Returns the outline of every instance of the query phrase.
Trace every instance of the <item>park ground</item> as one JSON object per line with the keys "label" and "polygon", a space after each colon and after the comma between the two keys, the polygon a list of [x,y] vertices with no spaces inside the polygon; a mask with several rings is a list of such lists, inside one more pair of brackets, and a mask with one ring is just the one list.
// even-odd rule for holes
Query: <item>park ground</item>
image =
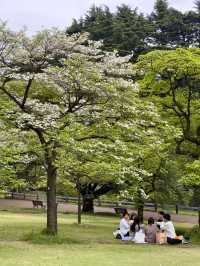
{"label": "park ground", "polygon": [[[46,218],[45,210],[35,210],[9,207],[5,208],[0,207],[0,265],[3,266],[94,266],[120,266],[124,265],[147,266],[200,266],[200,247],[197,243],[181,246],[138,245],[131,243],[126,243],[119,240],[115,240],[112,235],[113,230],[118,226],[119,218],[112,215],[84,215],[82,221],[82,225],[77,225],[77,219],[76,214],[59,213],[59,232],[57,237],[47,236],[41,232],[45,228]],[[194,225],[180,222],[175,225],[180,229],[189,230]]]}

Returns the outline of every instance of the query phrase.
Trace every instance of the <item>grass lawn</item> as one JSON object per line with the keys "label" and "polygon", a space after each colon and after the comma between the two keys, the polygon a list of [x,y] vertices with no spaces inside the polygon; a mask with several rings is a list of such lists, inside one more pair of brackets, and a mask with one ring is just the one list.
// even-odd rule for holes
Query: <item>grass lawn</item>
{"label": "grass lawn", "polygon": [[[83,223],[80,227],[76,223],[76,216],[72,214],[59,214],[59,232],[58,237],[49,237],[40,233],[45,226],[46,219],[45,214],[31,211],[15,210],[4,211],[0,210],[0,265],[3,266],[88,266],[121,266],[125,264],[131,265],[142,266],[200,266],[200,246],[196,245],[178,246],[136,245],[132,243],[127,243],[113,239],[112,232],[118,224],[118,220],[116,217],[100,216],[83,216]],[[178,226],[188,227],[191,225],[183,224]]]}

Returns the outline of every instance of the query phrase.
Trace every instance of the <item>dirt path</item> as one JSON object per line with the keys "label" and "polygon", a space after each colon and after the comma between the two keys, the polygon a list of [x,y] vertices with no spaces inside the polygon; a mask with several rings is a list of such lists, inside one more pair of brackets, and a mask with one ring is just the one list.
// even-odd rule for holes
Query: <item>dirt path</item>
{"label": "dirt path", "polygon": [[[0,208],[13,207],[20,208],[25,209],[23,208],[31,209],[33,208],[32,203],[31,201],[23,200],[0,199]],[[197,224],[198,222],[198,218],[197,216],[179,215],[172,215],[172,220],[178,222],[184,222],[193,224]],[[70,203],[59,203],[58,208],[60,211],[76,213],[77,211],[77,206]],[[95,207],[95,212],[98,213],[114,213],[114,209],[112,208],[99,207]],[[144,213],[144,217],[147,218],[151,216],[155,217],[156,219],[157,215],[155,212],[145,211]],[[130,210],[131,213],[131,211],[133,212],[135,210]]]}

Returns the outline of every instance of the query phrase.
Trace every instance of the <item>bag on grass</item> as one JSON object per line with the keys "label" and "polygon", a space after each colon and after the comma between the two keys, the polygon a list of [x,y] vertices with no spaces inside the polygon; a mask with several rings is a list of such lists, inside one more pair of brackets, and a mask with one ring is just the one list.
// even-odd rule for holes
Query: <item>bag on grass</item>
{"label": "bag on grass", "polygon": [[167,243],[166,234],[165,232],[161,231],[157,233],[156,236],[156,243],[158,244],[162,244],[160,245],[165,244]]}

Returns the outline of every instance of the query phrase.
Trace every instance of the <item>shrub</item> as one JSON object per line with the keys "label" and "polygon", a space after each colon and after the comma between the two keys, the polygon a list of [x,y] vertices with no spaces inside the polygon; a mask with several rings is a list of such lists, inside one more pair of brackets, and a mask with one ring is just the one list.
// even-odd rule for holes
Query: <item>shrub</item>
{"label": "shrub", "polygon": [[190,234],[190,229],[181,227],[177,227],[179,228],[176,228],[176,233],[177,235],[181,235],[184,236],[185,239],[189,239],[191,235]]}
{"label": "shrub", "polygon": [[190,236],[192,240],[192,242],[196,243],[200,243],[200,227],[198,226],[194,226],[190,231]]}

